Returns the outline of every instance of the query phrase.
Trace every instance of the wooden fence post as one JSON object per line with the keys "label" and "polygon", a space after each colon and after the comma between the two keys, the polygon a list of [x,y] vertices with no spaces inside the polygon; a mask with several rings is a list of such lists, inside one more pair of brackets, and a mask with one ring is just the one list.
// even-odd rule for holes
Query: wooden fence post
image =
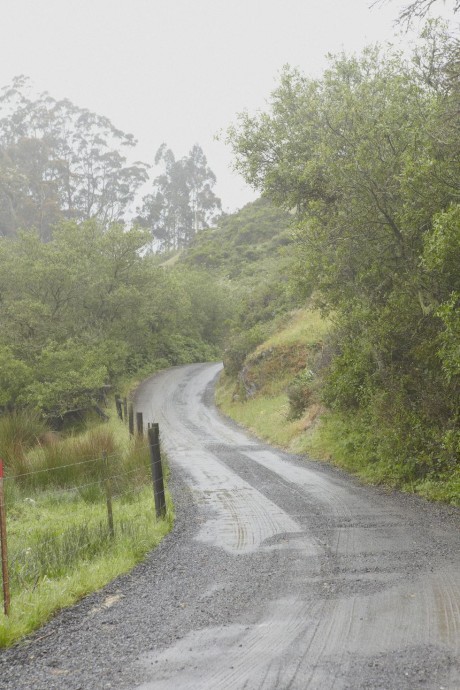
{"label": "wooden fence post", "polygon": [[138,412],[137,411],[136,416],[137,434],[142,437],[143,435],[143,414],[142,412]]}
{"label": "wooden fence post", "polygon": [[157,518],[164,517],[166,512],[166,506],[164,486],[159,437],[159,426],[157,423],[153,423],[148,431],[153,485],[156,512]]}
{"label": "wooden fence post", "polygon": [[133,406],[130,402],[128,416],[129,434],[134,437],[134,415]]}
{"label": "wooden fence post", "polygon": [[2,572],[3,591],[4,611],[5,615],[8,616],[10,611],[10,595],[9,586],[8,565],[7,548],[6,525],[6,514],[4,494],[3,475],[3,460],[0,459],[0,532],[1,550]]}
{"label": "wooden fence post", "polygon": [[103,451],[104,475],[104,479],[106,498],[108,521],[109,533],[112,539],[115,535],[114,530],[113,514],[112,501],[112,489],[110,476],[109,471],[109,465],[107,453],[106,451]]}
{"label": "wooden fence post", "polygon": [[120,420],[124,420],[123,419],[122,402],[120,396],[116,395],[115,398],[115,402],[116,406],[117,414]]}

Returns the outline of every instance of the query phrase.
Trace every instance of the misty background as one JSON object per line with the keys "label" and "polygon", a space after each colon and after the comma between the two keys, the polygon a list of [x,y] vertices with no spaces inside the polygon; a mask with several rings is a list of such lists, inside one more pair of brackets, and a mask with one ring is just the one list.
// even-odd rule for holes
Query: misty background
{"label": "misty background", "polygon": [[[56,0],[1,0],[0,87],[9,84],[14,76],[24,74],[30,77],[38,91],[48,91],[55,99],[68,98],[78,106],[109,117],[115,126],[134,135],[139,141],[133,157],[152,164],[157,148],[165,141],[178,158],[187,154],[195,143],[200,144],[217,179],[216,194],[222,198],[223,210],[231,212],[255,198],[255,193],[232,171],[230,149],[215,135],[227,128],[239,111],[263,109],[282,67],[287,63],[312,76],[319,76],[327,64],[326,53],[339,51],[358,52],[367,44],[376,41],[395,40],[403,44],[410,40],[410,34],[402,33],[394,22],[405,2],[398,0],[369,8],[370,0],[236,0],[231,3],[215,0],[82,0],[75,2]],[[437,2],[436,15],[443,11],[443,5]],[[153,168],[151,177],[159,173]]]}

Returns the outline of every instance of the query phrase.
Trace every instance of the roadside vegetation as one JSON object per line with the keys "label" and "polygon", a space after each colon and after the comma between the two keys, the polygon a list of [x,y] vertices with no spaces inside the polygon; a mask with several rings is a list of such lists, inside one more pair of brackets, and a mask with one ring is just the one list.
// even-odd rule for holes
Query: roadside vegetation
{"label": "roadside vegetation", "polygon": [[[329,66],[322,77],[314,80],[293,69],[285,68],[267,111],[253,116],[244,112],[227,136],[235,152],[236,165],[247,181],[287,211],[295,210],[293,257],[290,274],[290,288],[331,322],[325,350],[318,372],[305,361],[306,370],[298,372],[285,391],[290,399],[285,419],[307,408],[313,396],[329,411],[317,433],[313,448],[370,480],[415,490],[427,496],[459,504],[460,410],[459,302],[460,288],[458,268],[460,258],[459,171],[460,131],[458,127],[459,81],[458,44],[441,23],[430,22],[409,58],[392,47],[370,47],[358,56],[332,55]],[[241,362],[237,396],[259,348],[269,333],[260,333]],[[246,386],[246,396],[254,406],[252,387]],[[228,373],[237,375],[230,357]]]}
{"label": "roadside vegetation", "polygon": [[[0,94],[0,455],[4,459],[13,602],[10,619],[0,618],[0,644],[9,644],[48,618],[53,612],[133,566],[171,527],[172,509],[166,521],[155,523],[145,448],[127,438],[125,429],[106,408],[109,396],[164,367],[223,358],[226,369],[218,388],[218,401],[224,411],[266,439],[287,448],[334,462],[367,480],[416,492],[428,498],[460,505],[460,137],[459,44],[442,24],[430,21],[410,56],[391,47],[371,46],[358,55],[331,55],[329,68],[316,80],[286,66],[265,113],[241,115],[228,133],[237,168],[262,197],[233,215],[223,215],[213,189],[215,178],[199,145],[180,160],[163,144],[154,160],[164,170],[153,179],[132,223],[125,220],[139,189],[148,181],[148,164],[130,164],[122,153],[136,143],[104,118],[45,94],[32,98],[27,80],[19,78]],[[112,539],[105,523],[105,453],[109,459],[111,478],[126,477],[118,489],[116,539]]]}
{"label": "roadside vegetation", "polygon": [[330,356],[328,342],[333,325],[316,311],[299,309],[288,314],[275,333],[248,355],[240,372],[236,376],[224,371],[217,386],[216,401],[221,411],[262,439],[291,452],[305,455],[314,460],[326,461],[358,476],[366,483],[381,484],[419,495],[427,499],[460,505],[460,473],[456,471],[435,476],[433,474],[416,478],[408,473],[407,469],[383,458],[370,461],[368,453],[360,451],[360,436],[356,418],[353,414],[347,419],[326,406],[323,395],[324,385],[323,376],[327,376],[327,362]]}
{"label": "roadside vegetation", "polygon": [[218,285],[213,285],[204,272],[158,266],[149,254],[141,253],[148,241],[147,232],[133,227],[129,232],[120,225],[113,225],[106,229],[91,220],[81,224],[66,222],[56,227],[52,238],[44,244],[33,230],[21,233],[16,238],[0,240],[0,323],[0,409],[32,409],[56,423],[81,411],[99,408],[107,391],[118,386],[121,379],[149,373],[161,367],[217,358],[226,320],[226,306],[223,289]]}
{"label": "roadside vegetation", "polygon": [[246,357],[243,367],[237,376],[233,376],[225,370],[217,386],[216,401],[223,412],[245,426],[258,436],[270,442],[294,452],[304,452],[307,448],[307,440],[325,409],[321,401],[318,383],[314,383],[321,359],[329,324],[319,313],[306,309],[298,309],[287,314],[275,332]]}
{"label": "roadside vegetation", "polygon": [[[167,519],[156,521],[148,449],[139,441],[129,441],[125,427],[114,418],[111,404],[116,392],[128,393],[140,380],[164,367],[219,359],[242,295],[237,277],[247,269],[251,245],[255,260],[265,256],[266,286],[249,270],[245,299],[258,290],[262,303],[277,280],[273,249],[288,242],[286,215],[263,201],[243,211],[242,233],[233,253],[234,258],[245,240],[247,252],[233,278],[212,270],[199,259],[183,260],[185,249],[199,234],[203,241],[218,230],[205,230],[220,208],[220,200],[211,192],[215,179],[199,146],[194,146],[189,156],[179,160],[163,145],[156,156],[165,171],[152,180],[151,192],[146,196],[134,222],[127,224],[123,216],[141,182],[146,181],[147,165],[129,166],[116,147],[133,145],[132,137],[114,129],[109,121],[43,94],[31,100],[27,80],[19,79],[0,95],[0,456],[4,460],[11,609],[9,617],[0,614],[0,645],[8,645],[40,625],[57,611],[133,567],[171,529],[173,513],[169,497]],[[113,495],[114,537],[109,526],[106,502],[107,480]],[[233,218],[222,218],[222,235],[232,245]],[[265,233],[263,252],[253,247]],[[266,227],[256,222],[266,214]],[[288,281],[282,277],[280,295]]]}
{"label": "roadside vegetation", "polygon": [[[76,601],[86,594],[100,588],[120,574],[128,571],[154,547],[172,527],[173,510],[169,496],[166,519],[157,520],[155,513],[149,453],[145,438],[129,439],[127,427],[112,414],[108,422],[90,425],[85,432],[61,434],[49,431],[39,418],[28,413],[17,413],[0,419],[1,453],[6,462],[5,496],[6,500],[11,606],[10,616],[0,616],[0,646],[9,645],[42,624],[59,609]],[[112,536],[108,523],[106,481],[110,482],[114,532]]]}
{"label": "roadside vegetation", "polygon": [[[43,93],[32,97],[30,81],[20,76],[0,92],[0,450],[5,469],[6,522],[11,607],[9,617],[0,612],[0,645],[9,645],[47,620],[52,614],[132,568],[172,527],[173,511],[169,495],[166,519],[156,520],[149,455],[145,440],[131,440],[109,403],[117,392],[129,393],[138,381],[164,367],[219,358],[230,308],[224,288],[201,269],[165,262],[164,252],[181,249],[219,213],[220,201],[213,193],[214,176],[199,145],[194,146],[189,155],[178,161],[166,146],[161,146],[156,160],[165,171],[153,179],[134,222],[124,220],[141,185],[147,182],[149,165],[128,162],[125,153],[136,141],[113,126],[108,119]],[[112,495],[113,530],[108,518],[107,495]]]}

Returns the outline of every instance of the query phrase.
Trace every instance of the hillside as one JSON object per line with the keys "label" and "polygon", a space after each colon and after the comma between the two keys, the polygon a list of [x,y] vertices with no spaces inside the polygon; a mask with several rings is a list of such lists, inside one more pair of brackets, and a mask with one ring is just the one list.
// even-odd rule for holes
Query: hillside
{"label": "hillside", "polygon": [[224,371],[217,390],[217,403],[225,413],[265,440],[295,452],[302,452],[308,449],[312,431],[316,428],[321,415],[325,411],[318,392],[318,373],[321,369],[329,325],[317,312],[306,309],[298,309],[287,314],[284,321],[270,337],[255,348],[246,358],[243,366],[236,376]]}
{"label": "hillside", "polygon": [[197,234],[189,248],[180,255],[179,263],[187,269],[203,271],[225,291],[229,314],[223,357],[227,372],[236,375],[243,364],[245,357],[269,336],[289,311],[302,305],[303,301],[296,292],[292,290],[291,277],[294,246],[290,214],[277,209],[264,197],[245,206],[235,214],[223,217],[217,227],[201,231]]}
{"label": "hillside", "polygon": [[279,262],[283,254],[282,249],[292,244],[292,240],[289,215],[273,206],[267,199],[262,198],[246,205],[237,213],[223,216],[217,226],[200,231],[180,259],[185,265],[201,268],[220,276],[233,280],[245,281],[254,276],[254,270],[258,272],[266,266]]}

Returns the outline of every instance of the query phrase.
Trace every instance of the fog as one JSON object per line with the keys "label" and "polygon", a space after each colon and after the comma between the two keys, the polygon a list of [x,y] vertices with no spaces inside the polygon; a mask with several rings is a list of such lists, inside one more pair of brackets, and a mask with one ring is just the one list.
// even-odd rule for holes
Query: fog
{"label": "fog", "polygon": [[116,126],[135,135],[139,142],[136,158],[152,163],[155,151],[165,141],[178,157],[185,155],[196,141],[201,145],[218,180],[216,191],[221,196],[224,210],[235,210],[255,195],[231,169],[231,153],[223,141],[216,141],[214,135],[225,130],[239,111],[261,109],[275,85],[279,71],[285,63],[297,66],[310,75],[320,74],[326,65],[326,53],[344,49],[348,52],[358,51],[369,42],[393,39],[405,43],[409,38],[405,34],[396,36],[395,19],[404,3],[398,0],[369,9],[369,0],[235,0],[231,3],[218,0],[83,0],[75,2],[59,0],[2,0],[2,33],[0,45],[0,85],[5,86],[15,75],[25,74],[31,77],[39,91],[47,90],[56,98],[67,97],[77,104],[110,118]]}

